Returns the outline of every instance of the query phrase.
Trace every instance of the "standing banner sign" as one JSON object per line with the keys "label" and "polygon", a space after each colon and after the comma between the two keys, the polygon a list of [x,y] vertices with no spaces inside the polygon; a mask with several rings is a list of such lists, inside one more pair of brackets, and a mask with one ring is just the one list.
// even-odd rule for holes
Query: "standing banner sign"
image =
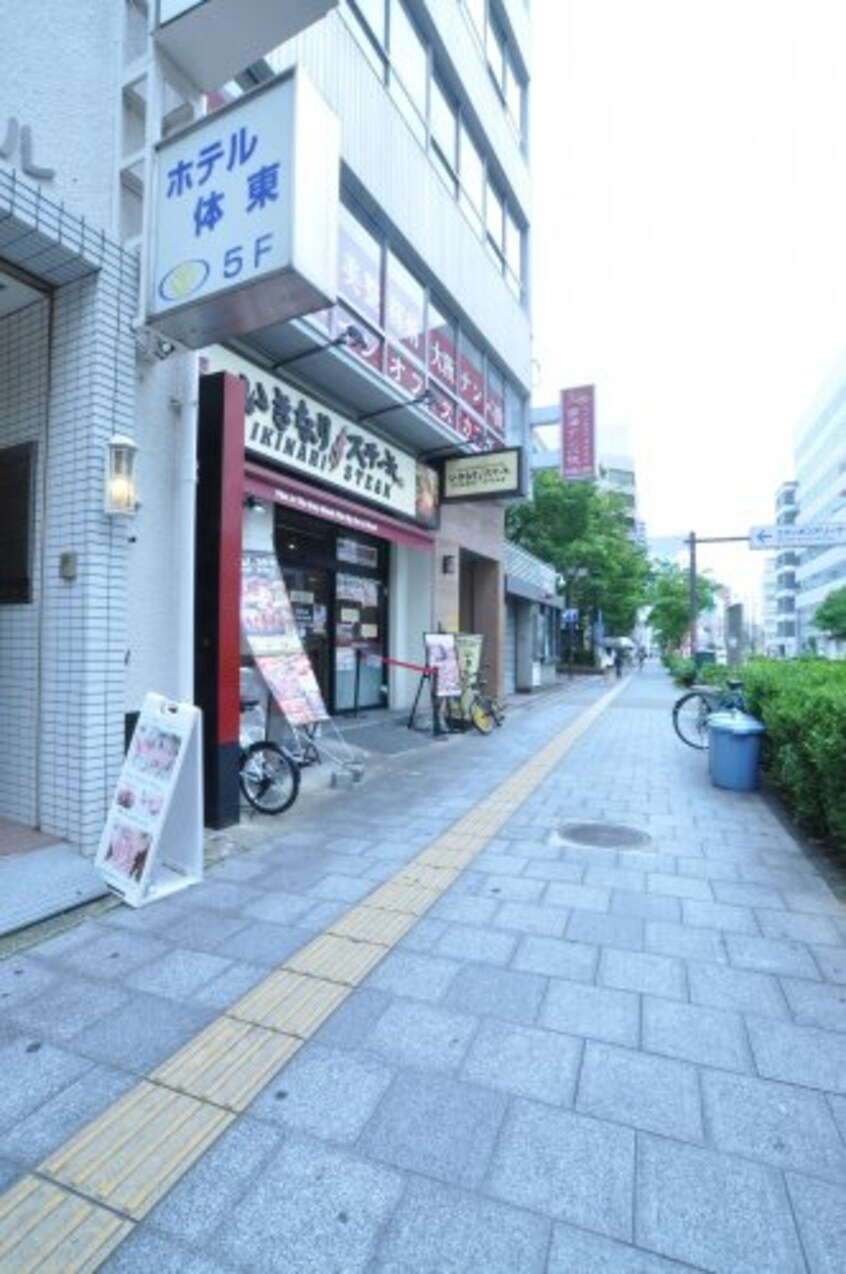
{"label": "standing banner sign", "polygon": [[427,667],[437,672],[436,693],[438,698],[459,696],[461,688],[459,668],[456,653],[455,638],[453,634],[441,633],[424,633],[424,642]]}
{"label": "standing banner sign", "polygon": [[292,726],[309,726],[329,719],[316,677],[298,632],[291,602],[275,554],[271,552],[247,552],[242,557],[241,617],[243,632],[258,669],[281,711]]}
{"label": "standing banner sign", "polygon": [[201,712],[195,707],[150,692],[145,698],[121,772],[94,863],[109,887],[133,907],[144,905],[203,879],[203,857]]}

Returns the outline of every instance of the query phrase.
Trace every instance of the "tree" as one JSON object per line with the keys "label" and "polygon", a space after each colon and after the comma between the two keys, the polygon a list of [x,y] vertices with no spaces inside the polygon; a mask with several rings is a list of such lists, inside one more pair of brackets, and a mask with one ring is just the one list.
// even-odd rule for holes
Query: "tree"
{"label": "tree", "polygon": [[[650,607],[648,622],[656,634],[660,647],[666,651],[677,651],[690,628],[691,621],[690,602],[690,576],[687,570],[671,562],[663,561],[653,565],[649,589]],[[697,609],[700,614],[709,610],[713,607],[717,584],[705,576],[696,575]]]}
{"label": "tree", "polygon": [[814,624],[821,631],[838,640],[846,640],[846,587],[841,587],[828,594],[823,602],[817,609],[814,616]]}
{"label": "tree", "polygon": [[508,538],[554,567],[568,584],[568,604],[591,618],[601,609],[607,634],[626,635],[634,629],[638,608],[645,602],[648,560],[642,547],[632,541],[626,504],[617,493],[601,491],[591,482],[565,482],[553,471],[542,471],[533,478],[533,499],[508,509],[506,528]]}

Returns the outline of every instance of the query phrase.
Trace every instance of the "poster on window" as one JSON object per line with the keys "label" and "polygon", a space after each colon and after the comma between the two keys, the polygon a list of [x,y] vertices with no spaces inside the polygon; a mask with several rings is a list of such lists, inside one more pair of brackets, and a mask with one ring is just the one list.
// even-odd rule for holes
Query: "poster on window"
{"label": "poster on window", "polygon": [[455,638],[453,634],[437,633],[424,633],[424,644],[426,655],[426,666],[437,674],[436,681],[436,692],[438,697],[454,697],[459,695],[461,690],[459,668],[456,653]]}
{"label": "poster on window", "polygon": [[203,872],[203,841],[200,712],[194,706],[170,701],[152,692],[146,696],[120,774],[94,863],[108,886],[131,906],[140,906],[200,880]]}
{"label": "poster on window", "polygon": [[275,555],[271,552],[247,552],[242,557],[241,617],[243,633],[259,672],[280,710],[292,725],[302,726],[328,720],[328,714],[310,661],[303,647],[297,625],[296,616]]}

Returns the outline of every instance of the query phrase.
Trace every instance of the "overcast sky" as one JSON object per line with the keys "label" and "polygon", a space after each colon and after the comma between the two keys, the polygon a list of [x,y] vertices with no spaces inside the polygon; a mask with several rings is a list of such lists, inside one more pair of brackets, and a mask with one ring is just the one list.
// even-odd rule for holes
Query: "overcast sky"
{"label": "overcast sky", "polygon": [[[745,535],[751,525],[772,523],[775,488],[793,475],[793,433],[846,345],[846,160],[843,66],[846,53],[846,0],[532,0],[532,95],[534,404],[551,404],[566,385],[596,384],[600,446],[626,450],[635,459],[641,508],[649,534]],[[748,588],[764,556],[742,548],[703,551],[702,560],[725,582]]]}

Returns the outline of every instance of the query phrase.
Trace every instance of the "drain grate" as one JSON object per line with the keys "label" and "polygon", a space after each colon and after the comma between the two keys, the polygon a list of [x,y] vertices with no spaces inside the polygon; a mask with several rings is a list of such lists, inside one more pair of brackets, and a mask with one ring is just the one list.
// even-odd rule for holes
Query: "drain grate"
{"label": "drain grate", "polygon": [[557,840],[582,847],[627,850],[643,849],[651,846],[651,837],[646,833],[636,828],[624,824],[605,822],[581,822],[563,824],[557,831]]}

